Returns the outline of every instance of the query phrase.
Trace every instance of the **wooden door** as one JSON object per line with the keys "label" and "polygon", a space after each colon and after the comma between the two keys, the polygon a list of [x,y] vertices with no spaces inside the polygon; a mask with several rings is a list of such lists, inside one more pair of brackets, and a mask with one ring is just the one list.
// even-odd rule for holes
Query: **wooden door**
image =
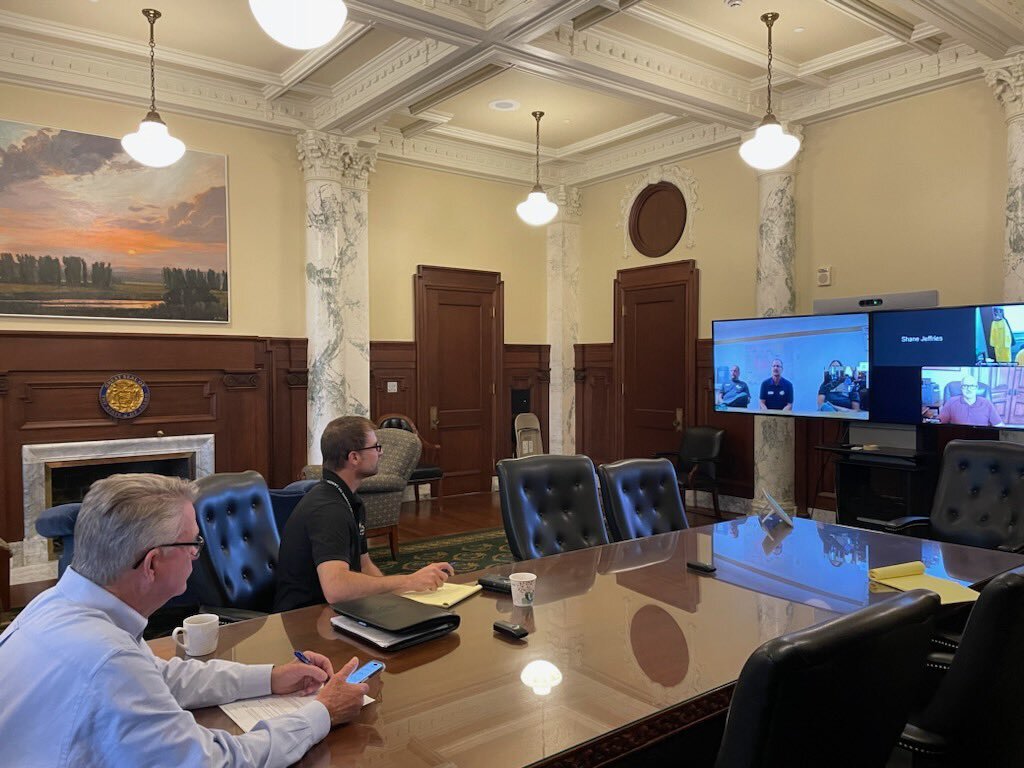
{"label": "wooden door", "polygon": [[419,413],[417,423],[428,442],[439,444],[445,495],[489,491],[495,463],[496,409],[495,394],[498,374],[502,369],[503,325],[502,294],[503,287],[499,273],[425,266],[419,266],[415,278],[417,372]]}
{"label": "wooden door", "polygon": [[648,457],[659,451],[676,450],[684,427],[696,423],[696,395],[695,378],[698,307],[698,272],[693,260],[619,271],[615,284],[616,294],[615,370],[620,396],[618,448],[623,458]]}

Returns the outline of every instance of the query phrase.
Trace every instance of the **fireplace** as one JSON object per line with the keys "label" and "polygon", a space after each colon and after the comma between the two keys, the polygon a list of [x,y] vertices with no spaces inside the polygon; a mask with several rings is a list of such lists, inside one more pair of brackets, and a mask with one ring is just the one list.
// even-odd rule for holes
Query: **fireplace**
{"label": "fireplace", "polygon": [[80,500],[91,483],[100,478],[123,472],[152,472],[195,479],[214,472],[214,436],[210,434],[180,436],[26,445],[22,446],[22,460],[24,523],[24,541],[12,544],[11,584],[56,578],[56,562],[51,559],[47,540],[36,533],[35,522],[41,512],[50,506]]}

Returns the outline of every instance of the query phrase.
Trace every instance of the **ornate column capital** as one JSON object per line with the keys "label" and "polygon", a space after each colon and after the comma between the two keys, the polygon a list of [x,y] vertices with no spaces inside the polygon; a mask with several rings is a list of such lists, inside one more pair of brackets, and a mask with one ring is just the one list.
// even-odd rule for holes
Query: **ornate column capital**
{"label": "ornate column capital", "polygon": [[306,181],[321,180],[334,181],[350,189],[367,190],[369,175],[374,171],[377,157],[376,148],[368,149],[361,148],[356,140],[346,138],[318,131],[306,131],[298,135],[297,146],[297,155]]}
{"label": "ornate column capital", "polygon": [[986,82],[994,91],[996,97],[1002,105],[1008,121],[1024,117],[1024,47],[1018,47],[1011,50],[1011,54],[1005,58],[991,63],[984,68]]}
{"label": "ornate column capital", "polygon": [[552,197],[559,207],[559,211],[553,223],[578,223],[583,211],[582,190],[577,187],[571,186],[559,185],[552,190]]}

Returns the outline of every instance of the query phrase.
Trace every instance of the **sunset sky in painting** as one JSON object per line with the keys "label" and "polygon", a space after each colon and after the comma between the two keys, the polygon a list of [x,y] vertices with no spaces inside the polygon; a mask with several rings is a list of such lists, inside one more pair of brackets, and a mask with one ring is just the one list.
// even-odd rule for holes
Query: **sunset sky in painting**
{"label": "sunset sky in painting", "polygon": [[190,150],[172,167],[154,170],[137,164],[124,153],[117,139],[0,120],[0,252],[29,253],[38,256],[81,256],[87,261],[111,262],[115,272],[172,267],[227,270],[226,174],[225,157]]}

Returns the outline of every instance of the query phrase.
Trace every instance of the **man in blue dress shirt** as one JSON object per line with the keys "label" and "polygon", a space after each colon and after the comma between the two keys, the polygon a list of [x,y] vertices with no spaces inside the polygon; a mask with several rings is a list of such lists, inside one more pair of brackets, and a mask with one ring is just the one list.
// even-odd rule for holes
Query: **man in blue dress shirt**
{"label": "man in blue dress shirt", "polygon": [[[94,483],[84,500],[76,523],[74,559],[57,584],[32,601],[0,637],[0,740],[5,758],[20,766],[286,766],[298,760],[334,726],[358,716],[367,685],[344,682],[358,661],[353,658],[336,676],[328,658],[306,650],[313,664],[249,665],[217,660],[157,659],[141,637],[149,615],[182,591],[202,544],[193,507],[194,487],[189,481],[155,475],[116,475]],[[241,737],[199,726],[186,708],[204,707],[274,693],[312,694],[318,690],[317,698],[293,713],[265,720]]]}

